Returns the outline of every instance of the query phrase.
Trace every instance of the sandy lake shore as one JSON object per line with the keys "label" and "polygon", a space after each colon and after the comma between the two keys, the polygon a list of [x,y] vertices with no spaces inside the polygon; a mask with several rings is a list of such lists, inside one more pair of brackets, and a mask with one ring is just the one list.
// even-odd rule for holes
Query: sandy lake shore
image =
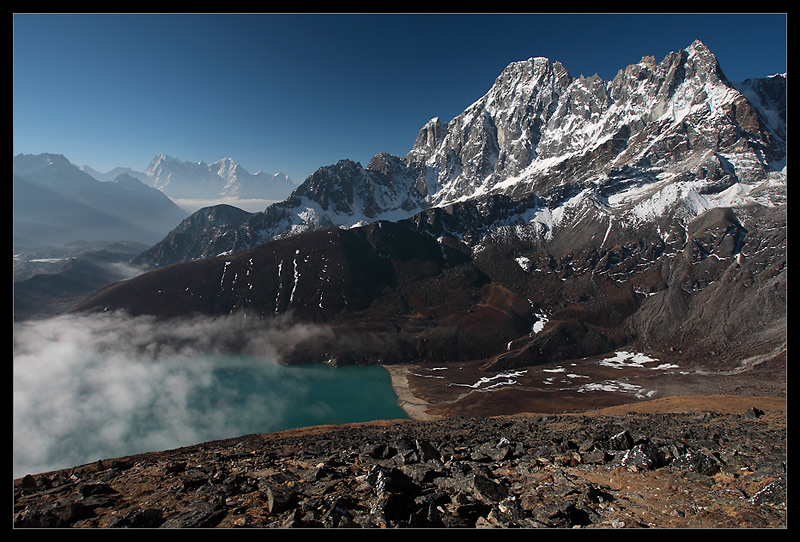
{"label": "sandy lake shore", "polygon": [[442,417],[426,413],[429,403],[416,395],[409,384],[408,375],[410,371],[410,367],[405,365],[384,365],[391,378],[391,384],[394,391],[397,396],[399,405],[408,415],[411,419],[421,421],[434,421]]}

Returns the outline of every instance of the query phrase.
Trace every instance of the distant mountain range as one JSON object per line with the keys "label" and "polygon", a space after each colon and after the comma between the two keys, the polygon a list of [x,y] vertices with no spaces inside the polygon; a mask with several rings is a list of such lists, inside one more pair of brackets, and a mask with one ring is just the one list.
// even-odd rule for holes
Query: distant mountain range
{"label": "distant mountain range", "polygon": [[[193,200],[284,199],[295,186],[286,175],[250,174],[231,159],[224,159],[210,165],[185,163],[162,154],[156,155],[146,172],[137,172],[129,168],[117,168],[103,175],[87,166],[76,167],[65,156],[52,154],[30,155],[19,154],[13,159],[13,240],[15,252],[15,318],[58,313],[106,283],[128,277],[133,271],[122,266],[152,245],[159,242],[185,218],[187,213],[167,196],[167,192]],[[113,254],[112,258],[98,258],[98,254]]]}
{"label": "distant mountain range", "polygon": [[77,311],[115,310],[166,317],[194,314],[249,316],[265,320],[286,316],[327,326],[332,330],[286,354],[286,360],[319,360],[336,364],[482,360],[488,370],[583,358],[627,345],[688,366],[727,371],[786,355],[786,108],[785,74],[731,84],[710,50],[698,41],[658,62],[650,56],[619,71],[612,81],[571,76],[561,63],[538,57],[508,65],[485,95],[448,123],[435,118],[424,126],[405,157],[378,154],[365,167],[348,159],[319,169],[282,201],[253,214],[222,207],[202,208],[135,261],[158,269],[104,288],[77,307]]}
{"label": "distant mountain range", "polygon": [[13,237],[15,246],[26,247],[54,246],[77,241],[132,241],[151,244],[159,240],[185,217],[186,213],[161,192],[124,173],[109,182],[100,182],[68,161],[63,155],[48,154],[32,155],[18,154],[13,161]]}
{"label": "distant mountain range", "polygon": [[229,157],[210,164],[184,162],[164,154],[156,155],[144,173],[120,166],[103,174],[87,166],[76,167],[65,156],[45,153],[38,155],[17,155],[14,159],[14,243],[23,246],[54,246],[75,241],[126,240],[152,244],[159,241],[187,215],[168,199],[226,200],[251,199],[278,201],[285,199],[296,186],[285,174],[251,174]]}
{"label": "distant mountain range", "polygon": [[160,190],[171,198],[182,199],[201,199],[224,198],[282,200],[286,198],[296,186],[285,173],[268,174],[261,172],[251,174],[231,158],[225,158],[209,164],[202,162],[194,163],[182,161],[178,158],[161,153],[155,156],[144,172],[137,172],[129,168],[116,168],[105,174],[98,172],[87,165],[80,168],[99,180],[106,181],[115,179],[120,173],[125,173],[148,185]]}

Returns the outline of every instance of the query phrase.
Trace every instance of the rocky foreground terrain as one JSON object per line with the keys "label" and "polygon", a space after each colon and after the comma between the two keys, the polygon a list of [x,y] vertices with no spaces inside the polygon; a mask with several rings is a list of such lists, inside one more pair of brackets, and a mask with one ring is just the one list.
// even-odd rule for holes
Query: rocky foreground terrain
{"label": "rocky foreground terrain", "polygon": [[787,443],[785,398],[760,396],[678,396],[578,413],[517,415],[480,418],[454,417],[437,421],[395,421],[300,429],[279,433],[253,435],[161,452],[100,461],[71,469],[31,475],[14,481],[14,527],[222,528],[295,527],[316,528],[415,527],[632,528],[787,527]]}

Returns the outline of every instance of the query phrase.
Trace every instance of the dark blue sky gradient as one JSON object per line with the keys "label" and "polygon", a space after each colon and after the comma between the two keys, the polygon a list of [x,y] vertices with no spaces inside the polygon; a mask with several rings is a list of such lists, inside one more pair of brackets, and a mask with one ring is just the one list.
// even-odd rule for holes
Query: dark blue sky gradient
{"label": "dark blue sky gradient", "polygon": [[598,74],[608,81],[620,70],[647,55],[659,60],[699,39],[715,53],[726,75],[734,81],[786,72],[786,14],[635,15],[511,14],[262,15],[14,14],[14,153],[58,153],[79,165],[87,164],[103,172],[122,165],[142,171],[159,151],[193,163],[231,157],[250,171],[287,172],[298,184],[318,168],[348,157],[365,165],[378,151],[404,155],[411,147],[420,127],[433,116],[448,121],[482,96],[509,63],[538,55],[561,61],[572,76]]}

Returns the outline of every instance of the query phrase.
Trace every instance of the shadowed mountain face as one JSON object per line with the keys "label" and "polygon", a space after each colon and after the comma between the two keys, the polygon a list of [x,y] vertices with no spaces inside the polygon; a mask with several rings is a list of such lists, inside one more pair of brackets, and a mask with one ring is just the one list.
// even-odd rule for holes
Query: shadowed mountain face
{"label": "shadowed mountain face", "polygon": [[[199,233],[195,243],[155,248],[140,257],[137,263],[157,267],[212,255],[206,246],[213,243],[215,254],[252,248],[261,243],[315,229],[348,228],[381,220],[399,221],[424,211],[502,194],[516,199],[540,198],[540,205],[556,217],[572,197],[589,190],[596,205],[606,206],[617,215],[626,212],[638,219],[656,217],[680,200],[695,194],[716,194],[735,187],[754,187],[785,165],[785,77],[779,76],[732,85],[725,77],[713,54],[699,41],[659,62],[649,56],[619,71],[612,81],[571,76],[561,63],[540,57],[512,63],[501,73],[485,95],[448,123],[434,117],[420,131],[411,149],[403,158],[382,153],[375,156],[366,167],[346,159],[317,170],[286,199],[237,223],[228,222],[215,229],[213,238]],[[176,240],[168,236],[159,245],[169,245]],[[693,216],[705,209],[687,209]]]}
{"label": "shadowed mountain face", "polygon": [[656,228],[608,233],[602,248],[595,241],[605,233],[606,224],[588,221],[564,230],[544,244],[522,226],[499,234],[475,251],[451,234],[438,240],[430,234],[428,216],[398,223],[381,222],[354,229],[310,232],[230,255],[173,265],[109,286],[83,302],[76,310],[116,310],[167,317],[195,314],[232,316],[267,321],[283,318],[321,326],[316,339],[283,354],[289,362],[325,361],[340,364],[485,360],[485,368],[504,369],[597,355],[625,345],[692,358],[700,364],[719,363],[781,348],[785,341],[786,282],[785,209],[752,206],[737,213],[729,209],[710,209],[666,241]]}
{"label": "shadowed mountain face", "polygon": [[320,326],[317,338],[282,354],[288,362],[325,361],[341,364],[482,360],[484,368],[505,369],[580,358],[609,352],[623,345],[682,359],[682,365],[724,368],[763,356],[785,355],[786,267],[785,104],[775,87],[782,83],[730,85],[709,50],[697,42],[657,63],[648,58],[619,72],[613,81],[571,77],[559,63],[537,58],[509,65],[485,96],[448,124],[434,118],[420,132],[412,150],[403,158],[377,155],[367,168],[346,160],[317,171],[286,200],[253,215],[200,211],[137,261],[160,269],[99,291],[76,308],[77,312],[115,310],[166,317],[194,314],[233,316],[264,323],[279,318]]}

